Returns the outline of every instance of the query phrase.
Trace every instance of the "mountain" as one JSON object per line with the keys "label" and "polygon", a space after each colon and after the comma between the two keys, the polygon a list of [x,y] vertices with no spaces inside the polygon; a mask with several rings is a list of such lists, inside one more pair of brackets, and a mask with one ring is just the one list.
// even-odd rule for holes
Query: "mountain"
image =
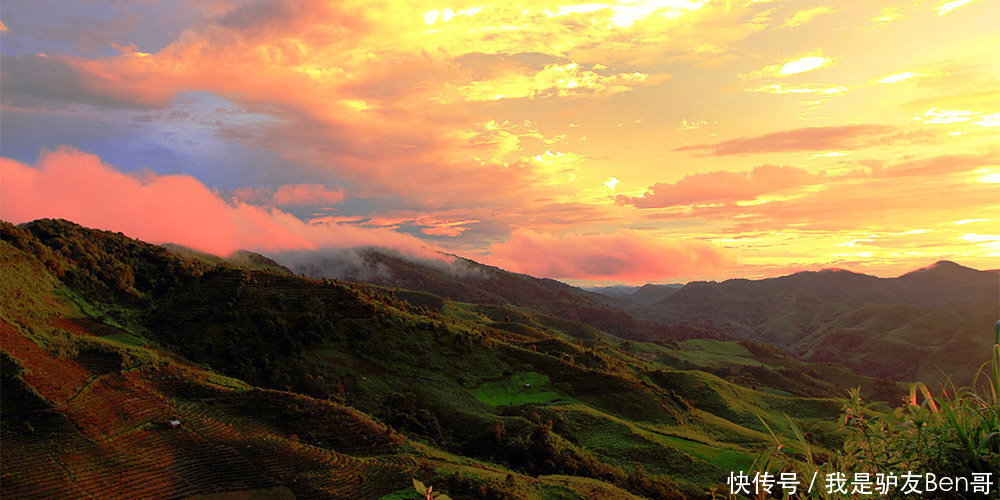
{"label": "mountain", "polygon": [[804,361],[840,363],[865,375],[905,382],[914,380],[943,381],[942,371],[951,375],[956,383],[970,383],[989,349],[989,331],[1000,307],[1000,277],[998,271],[977,271],[948,261],[895,278],[882,278],[836,269],[804,272],[762,280],[733,279],[722,282],[692,282],[677,289],[676,285],[645,285],[626,297],[607,296],[582,290],[559,282],[512,273],[459,258],[446,265],[406,257],[376,249],[357,251],[352,261],[340,255],[310,257],[288,265],[295,272],[315,277],[336,276],[349,280],[420,291],[457,300],[486,305],[500,305],[576,321],[622,339],[640,340],[713,338],[719,340],[743,339],[767,343],[788,351]]}
{"label": "mountain", "polygon": [[1000,271],[980,271],[947,261],[939,261],[932,266],[914,271],[889,281],[897,296],[901,302],[919,306],[941,306],[959,302],[973,302],[1000,301]]}
{"label": "mountain", "polygon": [[315,278],[334,278],[424,292],[453,300],[485,305],[508,306],[537,312],[581,323],[622,338],[637,340],[700,338],[724,339],[727,335],[720,329],[704,325],[694,325],[677,322],[670,326],[633,313],[636,304],[631,301],[590,292],[550,279],[542,279],[516,273],[457,257],[450,261],[417,259],[374,248],[365,248],[346,253],[340,251],[321,254],[278,256],[278,260],[283,262],[296,273]]}
{"label": "mountain", "polygon": [[[765,343],[700,339],[628,340],[568,318],[505,303],[473,303],[420,291],[297,276],[271,269],[250,269],[225,262],[212,263],[114,233],[88,229],[65,221],[43,220],[17,226],[0,222],[0,324],[2,359],[0,486],[6,496],[101,497],[320,498],[413,499],[412,478],[459,498],[708,498],[733,470],[745,469],[772,440],[767,428],[792,439],[786,413],[816,444],[816,456],[828,459],[844,439],[836,420],[845,388],[861,385],[869,399],[891,400],[902,395],[896,384],[859,375],[832,363],[804,363]],[[579,293],[558,284],[497,272],[494,298],[539,304],[521,293],[565,294],[566,303]],[[405,275],[480,298],[487,289],[450,284],[428,270],[413,268]],[[376,257],[395,273],[406,269],[405,260]]]}
{"label": "mountain", "polygon": [[942,372],[952,375],[957,384],[969,383],[986,357],[992,337],[987,334],[1000,312],[1000,274],[996,271],[979,271],[945,261],[895,278],[881,278],[839,270],[804,272],[782,277],[755,281],[740,279],[721,282],[693,282],[646,309],[648,316],[666,324],[709,324],[735,337],[766,342],[787,350],[807,361],[833,361],[868,375],[901,381],[918,380],[943,380]]}
{"label": "mountain", "polygon": [[640,288],[637,286],[613,285],[611,286],[603,286],[581,287],[583,290],[611,297],[622,298],[632,294]]}
{"label": "mountain", "polygon": [[684,286],[680,284],[662,285],[646,284],[627,296],[626,298],[642,306],[649,307],[667,298],[675,293]]}
{"label": "mountain", "polygon": [[270,258],[260,254],[244,250],[238,250],[225,258],[199,251],[177,244],[168,243],[160,245],[173,253],[186,259],[199,261],[211,265],[218,265],[222,264],[240,268],[269,271],[281,274],[292,274],[291,270]]}

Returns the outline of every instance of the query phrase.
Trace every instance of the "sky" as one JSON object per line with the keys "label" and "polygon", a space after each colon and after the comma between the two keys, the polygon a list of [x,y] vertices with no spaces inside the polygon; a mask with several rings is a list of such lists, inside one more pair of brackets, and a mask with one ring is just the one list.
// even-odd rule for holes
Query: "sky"
{"label": "sky", "polygon": [[891,277],[946,259],[983,270],[1000,265],[1000,0],[813,1],[779,0],[625,0],[621,2],[186,0],[95,1],[4,0],[0,19],[0,218],[16,223],[52,216],[158,243],[172,242],[223,255],[242,248],[270,255],[291,250],[381,246],[424,257],[450,253],[518,272],[580,284],[634,284],[738,277],[759,278],[832,267]]}

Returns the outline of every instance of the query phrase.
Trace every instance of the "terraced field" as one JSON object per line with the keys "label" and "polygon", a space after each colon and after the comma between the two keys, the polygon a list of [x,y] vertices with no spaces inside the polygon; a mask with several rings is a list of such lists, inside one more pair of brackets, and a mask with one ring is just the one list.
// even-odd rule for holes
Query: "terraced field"
{"label": "terraced field", "polygon": [[[302,396],[258,390],[238,391],[195,380],[209,378],[188,368],[171,365],[119,372],[120,361],[104,353],[85,351],[75,360],[58,360],[4,321],[2,328],[4,349],[18,361],[32,369],[22,379],[53,408],[5,415],[2,427],[3,454],[0,486],[6,498],[181,498],[227,492],[285,490],[299,498],[376,498],[408,486],[415,470],[414,458],[393,453],[400,439],[390,436],[386,428],[348,409]],[[309,433],[315,444],[302,443],[295,431]],[[183,422],[179,428],[169,428],[168,419]]]}

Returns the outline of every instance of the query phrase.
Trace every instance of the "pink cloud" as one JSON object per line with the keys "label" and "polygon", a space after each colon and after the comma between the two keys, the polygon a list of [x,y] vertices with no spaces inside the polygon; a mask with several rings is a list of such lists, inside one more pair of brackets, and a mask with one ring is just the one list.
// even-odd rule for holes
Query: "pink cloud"
{"label": "pink cloud", "polygon": [[308,206],[326,204],[333,204],[342,202],[345,196],[342,188],[335,191],[329,189],[324,186],[317,184],[298,184],[296,185],[286,185],[280,186],[274,194],[272,199],[274,204],[280,206]]}
{"label": "pink cloud", "polygon": [[422,229],[421,232],[428,235],[438,236],[457,237],[469,229],[471,224],[479,223],[481,221],[474,219],[469,220],[447,221],[426,220],[421,223],[430,226]]}
{"label": "pink cloud", "polygon": [[568,234],[561,236],[535,232],[529,229],[516,229],[507,242],[492,244],[485,262],[507,269],[540,277],[582,279],[639,283],[679,277],[691,277],[709,274],[730,265],[730,259],[716,247],[702,241],[678,241],[658,238],[633,230],[620,230],[612,234]]}
{"label": "pink cloud", "polygon": [[757,136],[744,137],[712,144],[700,144],[677,148],[676,151],[707,151],[711,156],[803,151],[846,150],[911,141],[926,140],[927,136],[922,133],[904,133],[894,126],[870,125],[852,125],[825,127],[810,127],[778,132]]}
{"label": "pink cloud", "polygon": [[395,249],[409,255],[441,259],[434,248],[415,237],[383,229],[373,229],[340,225],[335,221],[315,221],[307,223],[279,209],[256,206],[237,201],[227,202],[195,178],[188,175],[124,174],[103,163],[94,155],[65,147],[55,151],[42,153],[35,168],[10,159],[0,158],[0,169],[3,181],[0,185],[0,217],[16,224],[40,218],[65,218],[89,227],[122,232],[132,237],[155,243],[176,243],[219,255],[226,255],[238,249],[272,252],[297,249],[344,248],[359,246],[378,246]]}
{"label": "pink cloud", "polygon": [[743,200],[751,200],[762,195],[781,191],[809,184],[817,181],[819,177],[801,168],[770,165],[763,165],[746,172],[719,171],[689,175],[672,184],[668,183],[658,183],[650,187],[642,196],[632,197],[622,195],[616,196],[616,202],[620,205],[630,204],[640,208],[661,208],[682,205],[718,203],[731,203]]}

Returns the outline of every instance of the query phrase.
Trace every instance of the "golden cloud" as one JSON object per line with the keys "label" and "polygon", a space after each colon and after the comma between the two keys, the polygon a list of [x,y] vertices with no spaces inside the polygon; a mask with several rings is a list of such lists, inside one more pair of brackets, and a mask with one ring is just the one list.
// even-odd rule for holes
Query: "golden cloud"
{"label": "golden cloud", "polygon": [[603,75],[593,70],[584,70],[576,63],[546,65],[543,69],[532,74],[511,73],[494,79],[471,82],[460,89],[460,93],[467,101],[494,101],[504,99],[528,98],[532,99],[556,96],[566,97],[593,94],[613,94],[628,91],[636,86],[657,81],[662,81],[663,77],[651,79],[650,75],[639,72]]}
{"label": "golden cloud", "polygon": [[781,28],[790,28],[800,26],[809,22],[819,15],[826,14],[833,12],[831,8],[825,6],[815,7],[815,8],[797,11],[786,19],[785,23],[781,25]]}
{"label": "golden cloud", "polygon": [[752,71],[748,73],[738,73],[738,78],[745,81],[749,81],[794,75],[811,71],[833,64],[834,60],[824,56],[819,52],[814,52],[794,60],[783,63],[775,64],[767,66],[761,69]]}

